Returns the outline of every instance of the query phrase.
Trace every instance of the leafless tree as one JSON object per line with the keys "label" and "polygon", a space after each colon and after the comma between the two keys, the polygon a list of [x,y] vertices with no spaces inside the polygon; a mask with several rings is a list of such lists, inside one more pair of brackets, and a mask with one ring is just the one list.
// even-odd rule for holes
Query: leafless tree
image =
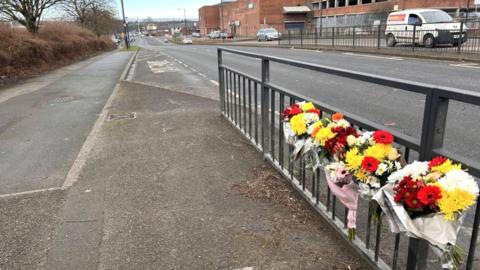
{"label": "leafless tree", "polygon": [[115,17],[115,8],[113,0],[64,0],[63,5],[63,9],[69,17],[76,21],[83,26],[90,29],[99,35],[112,32],[112,29],[116,28],[118,23]]}
{"label": "leafless tree", "polygon": [[37,33],[38,31],[41,18],[44,11],[63,1],[64,0],[0,0],[0,16],[8,20],[15,21],[26,27],[27,30],[32,33]]}

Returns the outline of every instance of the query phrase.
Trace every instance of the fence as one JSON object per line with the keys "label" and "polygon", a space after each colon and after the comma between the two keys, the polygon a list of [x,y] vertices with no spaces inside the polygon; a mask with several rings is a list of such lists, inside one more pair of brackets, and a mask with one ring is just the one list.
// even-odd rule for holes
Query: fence
{"label": "fence", "polygon": [[375,49],[392,49],[410,51],[416,51],[441,53],[466,54],[480,54],[480,28],[468,28],[461,23],[453,28],[452,24],[437,24],[433,25],[425,24],[421,26],[407,25],[396,25],[387,27],[386,25],[378,25],[339,27],[335,27],[319,28],[312,31],[308,31],[303,29],[293,30],[289,30],[282,34],[283,39],[278,41],[280,45],[307,47],[341,47]]}
{"label": "fence", "polygon": [[[415,151],[421,160],[426,160],[435,155],[444,155],[464,164],[468,167],[470,173],[480,177],[480,166],[477,161],[449,153],[442,146],[449,101],[457,101],[480,106],[480,93],[449,88],[445,88],[386,77],[263,55],[225,48],[218,48],[218,62],[220,105],[222,115],[244,134],[258,150],[262,152],[265,159],[272,164],[314,208],[334,228],[376,269],[423,269],[436,266],[431,263],[427,264],[428,243],[413,238],[408,239],[403,235],[389,233],[387,226],[381,226],[381,220],[376,223],[372,221],[372,211],[376,211],[371,202],[363,201],[359,204],[357,223],[357,240],[348,241],[346,227],[347,211],[342,205],[337,205],[335,196],[331,193],[320,170],[314,172],[306,169],[303,161],[292,161],[290,157],[293,149],[284,142],[281,113],[285,107],[298,101],[310,100],[327,115],[340,110],[320,101],[310,99],[270,82],[270,62],[331,75],[384,86],[424,95],[425,101],[421,138],[419,139],[406,135],[353,114],[345,114],[345,118],[361,130],[389,130],[396,137],[396,142],[402,149],[407,162]],[[251,76],[223,64],[223,52],[261,60],[261,78]],[[477,202],[474,215],[471,221],[473,225],[465,244],[468,248],[468,254],[466,258],[465,269],[472,270],[475,260],[477,264],[480,257],[476,249],[480,218],[480,201]]]}

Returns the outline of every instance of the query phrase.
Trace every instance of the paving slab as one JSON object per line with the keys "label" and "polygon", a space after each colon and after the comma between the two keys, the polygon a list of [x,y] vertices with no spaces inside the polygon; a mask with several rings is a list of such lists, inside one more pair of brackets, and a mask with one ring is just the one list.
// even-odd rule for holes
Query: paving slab
{"label": "paving slab", "polygon": [[[258,269],[366,269],[365,263],[324,223],[317,219],[307,223],[299,222],[290,208],[270,200],[258,200],[241,193],[236,186],[258,178],[258,170],[269,170],[259,153],[220,116],[217,101],[192,95],[123,81],[110,109],[110,114],[123,115],[135,112],[137,118],[113,120],[105,123],[78,181],[69,192],[61,222],[64,229],[56,234],[56,246],[52,249],[47,262],[48,269],[182,269],[240,269],[246,267]],[[68,220],[86,221],[66,224]],[[284,183],[277,174],[277,183]],[[74,240],[88,238],[83,242]]]}

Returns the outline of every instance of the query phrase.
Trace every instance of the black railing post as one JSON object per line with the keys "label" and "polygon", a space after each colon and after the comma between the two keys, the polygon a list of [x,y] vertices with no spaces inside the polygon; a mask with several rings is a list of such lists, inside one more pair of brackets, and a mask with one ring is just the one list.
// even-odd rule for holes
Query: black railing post
{"label": "black railing post", "polygon": [[[460,31],[459,38],[457,42],[458,42],[457,44],[457,48],[459,55],[461,52],[463,36],[464,22],[462,21],[460,25]],[[468,14],[468,11],[467,12]]]}
{"label": "black railing post", "polygon": [[222,63],[222,52],[221,48],[218,48],[217,50],[218,70],[219,88],[220,108],[221,112],[225,112],[225,94],[224,81]]}
{"label": "black railing post", "polygon": [[356,32],[355,28],[357,27],[353,27],[353,48],[355,48],[355,46],[356,44],[355,45],[356,39]]}
{"label": "black railing post", "polygon": [[[430,90],[426,97],[425,106],[423,117],[423,122],[420,147],[419,156],[419,160],[430,160],[433,156],[433,149],[439,148],[443,146],[444,135],[448,110],[448,106],[449,100],[438,96],[435,92],[435,88]],[[428,253],[428,243],[424,240],[414,238],[410,238],[409,243],[407,263],[407,270],[422,270],[426,268]]]}
{"label": "black railing post", "polygon": [[318,28],[315,28],[315,47],[318,47]]}
{"label": "black railing post", "polygon": [[415,48],[416,32],[416,25],[413,25],[413,29],[412,40],[412,51],[413,53]]}
{"label": "black railing post", "polygon": [[292,30],[288,29],[288,41],[289,47],[291,44],[291,31]]}
{"label": "black railing post", "polygon": [[261,85],[262,83],[261,90],[261,117],[262,121],[261,122],[262,127],[261,139],[263,156],[266,160],[268,151],[267,150],[268,135],[269,131],[268,127],[269,123],[268,119],[269,119],[269,89],[267,85],[266,85],[269,81],[269,75],[270,71],[269,66],[270,61],[266,59],[262,59],[261,70]]}
{"label": "black railing post", "polygon": [[377,35],[377,49],[380,49],[381,43],[381,26],[380,24],[376,27],[378,28]]}
{"label": "black railing post", "polygon": [[301,47],[303,47],[303,29],[300,29],[300,35],[301,43]]}
{"label": "black railing post", "polygon": [[336,46],[335,45],[335,27],[332,27],[332,47]]}

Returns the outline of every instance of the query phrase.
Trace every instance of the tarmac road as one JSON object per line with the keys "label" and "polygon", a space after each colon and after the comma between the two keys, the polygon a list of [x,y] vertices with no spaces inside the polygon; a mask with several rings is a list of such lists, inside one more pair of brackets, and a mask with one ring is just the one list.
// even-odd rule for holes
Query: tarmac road
{"label": "tarmac road", "polygon": [[[304,70],[279,64],[271,63],[271,82],[339,108],[346,112],[354,113],[379,123],[385,124],[406,134],[419,138],[425,99],[420,95],[394,89]],[[381,56],[350,53],[343,53],[273,48],[243,47],[230,47],[230,48],[336,67],[414,81],[475,91],[480,91],[480,65],[453,62],[412,59],[401,57]],[[445,140],[445,148],[450,151],[480,161],[480,147],[476,139],[480,125],[478,119],[479,109],[471,105],[450,101]],[[197,70],[208,79],[218,80],[217,57],[217,45],[195,45],[181,46],[164,42],[159,38],[146,38],[138,41],[139,45],[149,50],[164,53]],[[225,52],[224,63],[236,69],[260,78],[260,65],[259,60],[231,54]]]}

